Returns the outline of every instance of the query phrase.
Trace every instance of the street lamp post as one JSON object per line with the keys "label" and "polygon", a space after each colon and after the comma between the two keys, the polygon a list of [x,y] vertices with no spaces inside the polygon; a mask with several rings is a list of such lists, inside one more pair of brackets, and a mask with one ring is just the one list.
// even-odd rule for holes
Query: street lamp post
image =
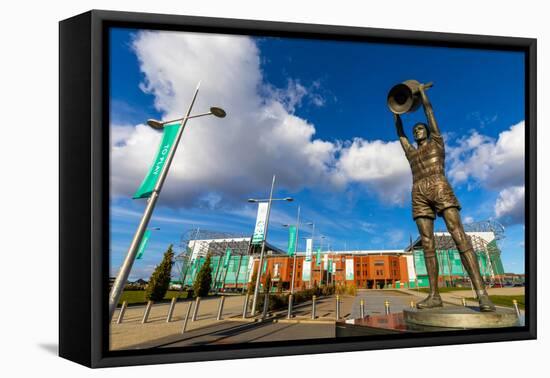
{"label": "street lamp post", "polygon": [[[290,294],[294,294],[295,282],[296,261],[298,248],[299,235],[300,215],[300,206],[298,206],[297,217],[296,227],[295,244],[295,249],[293,259],[293,266],[291,284],[291,289]],[[284,224],[283,227],[288,227],[291,225],[287,224]]]}
{"label": "street lamp post", "polygon": [[[212,115],[222,118],[227,114],[221,108],[211,108],[210,112],[192,116],[190,114],[198,94],[200,82],[195,91],[187,112],[185,116],[173,121],[180,121],[180,125],[173,144],[169,151],[166,159],[166,163],[162,166],[159,177],[151,194],[147,201],[147,204],[137,229],[135,233],[123,263],[112,287],[109,297],[109,319],[112,319],[115,310],[129,275],[144,233],[148,225],[154,209],[180,140],[188,119],[201,116]],[[162,129],[167,122],[163,122],[154,120],[148,120],[148,125],[156,129]]]}
{"label": "street lamp post", "polygon": [[[323,271],[321,262],[318,262],[320,275],[319,276],[319,286],[323,285],[322,284],[322,281]],[[323,242],[326,237],[325,236],[321,236],[320,244],[321,252],[322,253],[323,246]],[[316,264],[317,262],[317,256],[316,258]],[[320,253],[319,256],[320,258]]]}
{"label": "street lamp post", "polygon": [[[269,197],[267,200],[268,205],[266,215],[266,220],[263,237],[258,270],[255,286],[252,308],[252,316],[255,316],[256,312],[257,302],[259,291],[259,287],[263,264],[265,249],[266,240],[268,232],[269,220],[271,208],[272,201],[293,201],[293,199],[289,197],[283,198],[273,198],[273,194],[276,176],[273,175],[272,183]],[[248,202],[254,203],[263,202],[267,201],[264,199],[248,199]]]}
{"label": "street lamp post", "polygon": [[[311,237],[312,241],[311,246],[311,254],[309,263],[312,265],[312,258],[314,247],[314,237],[315,227],[315,223],[311,222],[308,223],[308,225],[312,226],[312,230]],[[310,273],[309,286],[311,289],[312,285],[312,279],[313,277],[312,270],[310,267]],[[306,262],[304,259],[304,263]]]}

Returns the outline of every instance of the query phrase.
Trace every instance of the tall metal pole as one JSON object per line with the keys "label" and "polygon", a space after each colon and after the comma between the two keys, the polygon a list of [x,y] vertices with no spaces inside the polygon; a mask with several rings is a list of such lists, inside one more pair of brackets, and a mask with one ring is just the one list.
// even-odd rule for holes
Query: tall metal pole
{"label": "tall metal pole", "polygon": [[298,235],[299,231],[300,217],[300,206],[298,206],[297,219],[296,227],[295,248],[293,259],[293,268],[292,272],[291,289],[291,294],[294,294],[295,278],[296,266],[296,262],[298,247],[299,236]]}
{"label": "tall metal pole", "polygon": [[266,240],[268,231],[270,212],[276,176],[273,174],[272,184],[269,197],[266,218],[266,223],[263,237],[259,264],[258,271],[256,279],[252,309],[252,316],[255,316],[256,312],[257,301],[259,292],[260,279],[264,256]]}
{"label": "tall metal pole", "polygon": [[[320,287],[323,281],[323,267],[321,264],[321,262],[319,262],[319,285]],[[321,240],[320,245],[321,243],[320,249],[321,247],[321,253],[323,253],[323,239],[326,237],[322,236],[321,235]],[[317,264],[317,256],[316,254],[315,261],[316,266]],[[321,256],[321,254],[318,255]]]}
{"label": "tall metal pole", "polygon": [[237,271],[235,277],[235,291],[239,290],[238,289],[238,279],[240,272],[241,265],[242,261],[242,256],[243,258],[242,251],[241,254],[239,258],[239,261]]}
{"label": "tall metal pole", "polygon": [[199,91],[200,83],[197,86],[191,102],[185,117],[181,120],[179,129],[174,142],[168,154],[166,161],[161,170],[159,178],[151,195],[147,201],[147,205],[131,243],[124,261],[112,287],[109,298],[109,319],[111,320],[114,314],[116,307],[128,278],[137,253],[140,242],[147,227],[171,164],[183,132]]}
{"label": "tall metal pole", "polygon": [[[313,276],[312,271],[312,259],[314,248],[314,237],[315,227],[315,223],[312,223],[312,229],[311,240],[312,238],[311,249],[312,249],[309,263],[310,265],[310,273],[309,286],[311,289],[312,285],[312,280]],[[306,263],[305,259],[304,261],[304,265]]]}
{"label": "tall metal pole", "polygon": [[[242,293],[244,294],[246,287],[247,289],[248,283],[248,278],[249,272],[248,265],[249,267],[251,257],[252,237],[249,240],[247,252],[247,268],[245,272],[245,276],[242,288]],[[252,264],[252,268],[253,270],[253,266]],[[248,291],[247,294],[248,295],[249,295]]]}

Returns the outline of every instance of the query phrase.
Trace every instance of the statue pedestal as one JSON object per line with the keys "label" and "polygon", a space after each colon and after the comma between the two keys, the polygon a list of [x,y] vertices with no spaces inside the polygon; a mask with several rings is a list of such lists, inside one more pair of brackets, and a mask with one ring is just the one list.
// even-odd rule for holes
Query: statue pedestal
{"label": "statue pedestal", "polygon": [[476,307],[450,306],[438,308],[417,310],[404,310],[403,313],[405,322],[411,324],[423,326],[435,327],[471,329],[482,328],[495,328],[519,326],[520,322],[514,310],[498,308],[496,312],[482,312]]}

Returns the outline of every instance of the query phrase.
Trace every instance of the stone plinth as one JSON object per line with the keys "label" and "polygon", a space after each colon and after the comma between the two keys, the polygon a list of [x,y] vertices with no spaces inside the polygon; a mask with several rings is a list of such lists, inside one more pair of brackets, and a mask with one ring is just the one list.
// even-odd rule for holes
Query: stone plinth
{"label": "stone plinth", "polygon": [[482,312],[476,307],[453,306],[419,310],[415,309],[403,311],[405,321],[410,324],[433,327],[457,328],[464,329],[489,328],[495,328],[519,326],[520,323],[515,311],[511,309],[505,309],[499,308],[494,312]]}

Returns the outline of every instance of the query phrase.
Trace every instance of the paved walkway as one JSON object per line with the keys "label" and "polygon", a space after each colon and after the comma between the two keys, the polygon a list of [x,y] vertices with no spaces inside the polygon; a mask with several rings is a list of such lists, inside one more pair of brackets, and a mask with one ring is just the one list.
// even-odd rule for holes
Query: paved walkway
{"label": "paved walkway", "polygon": [[[156,339],[173,334],[177,334],[181,333],[185,316],[189,305],[196,303],[192,300],[180,300],[176,304],[171,323],[166,323],[166,319],[170,304],[168,303],[157,304],[152,306],[148,322],[145,324],[141,324],[145,308],[145,306],[128,307],[121,325],[116,323],[120,309],[116,311],[111,324],[111,332],[110,345],[111,349],[125,349],[133,345],[142,343],[148,340]],[[216,322],[217,310],[220,299],[216,297],[201,299],[198,312],[197,320],[193,322],[189,319],[187,326],[187,330],[198,329]],[[241,315],[245,296],[226,296],[224,307],[223,318],[227,318]],[[190,318],[193,312],[192,308]]]}
{"label": "paved walkway", "polygon": [[[332,296],[317,298],[316,320],[311,319],[311,301],[295,305],[292,319],[286,319],[287,309],[282,309],[270,314],[264,322],[258,322],[259,317],[243,319],[242,313],[245,296],[235,295],[226,295],[222,321],[216,320],[220,297],[210,297],[201,300],[196,322],[189,319],[185,335],[182,335],[183,322],[189,305],[195,302],[191,300],[182,300],[177,302],[171,323],[165,323],[170,303],[153,305],[148,322],[141,324],[145,306],[129,307],[121,324],[116,324],[119,310],[115,313],[111,327],[110,345],[112,350],[125,349],[138,349],[157,346],[163,343],[190,343],[189,345],[212,343],[248,342],[302,339],[321,337],[334,337],[334,326],[336,319],[336,297]],[[360,318],[360,303],[363,299],[365,306],[365,315],[377,315],[385,313],[384,301],[390,302],[390,313],[397,313],[425,298],[427,294],[413,289],[382,289],[378,290],[358,290],[356,296],[341,295],[340,316],[342,320]],[[473,296],[469,289],[440,294],[447,305],[462,306],[462,298]],[[487,290],[493,295],[523,295],[523,288],[495,288]],[[478,302],[468,300],[466,304],[475,306]],[[315,327],[305,327],[311,324]]]}
{"label": "paved walkway", "polygon": [[[181,335],[185,316],[189,305],[192,304],[191,316],[194,310],[194,300],[184,300],[177,302],[171,323],[165,323],[170,304],[166,303],[153,305],[146,325],[141,323],[146,306],[139,306],[127,308],[122,324],[116,324],[120,308],[116,311],[111,324],[111,332],[110,345],[112,350],[123,349],[143,348],[145,344],[150,346],[158,344],[157,340],[176,335]],[[243,323],[246,328],[263,328],[256,325],[245,326],[258,320],[261,316],[261,307],[255,319],[250,317],[243,319],[242,314],[245,296],[236,295],[234,296],[226,296],[223,313],[223,321],[216,320],[218,306],[220,301],[219,297],[213,297],[201,299],[197,318],[194,322],[189,319],[186,330],[186,334],[194,330],[200,330],[214,327],[211,332],[215,332],[218,326],[223,329],[243,326],[235,323]],[[336,320],[336,296],[317,298],[316,320],[311,320],[311,300],[295,306],[293,319],[286,320],[287,308],[269,313],[265,321],[269,323],[312,323],[329,325],[333,326]],[[355,298],[354,296],[340,295],[340,316],[343,320],[350,317]],[[281,340],[288,339],[301,338],[300,334],[305,332],[307,337],[302,338],[315,338],[316,334],[308,330],[297,330],[293,333],[285,332],[285,336],[280,336]],[[334,337],[334,327],[323,329],[318,337]],[[278,337],[273,334],[269,340],[273,340]],[[253,298],[249,298],[249,307]],[[275,334],[279,334],[279,329]]]}

